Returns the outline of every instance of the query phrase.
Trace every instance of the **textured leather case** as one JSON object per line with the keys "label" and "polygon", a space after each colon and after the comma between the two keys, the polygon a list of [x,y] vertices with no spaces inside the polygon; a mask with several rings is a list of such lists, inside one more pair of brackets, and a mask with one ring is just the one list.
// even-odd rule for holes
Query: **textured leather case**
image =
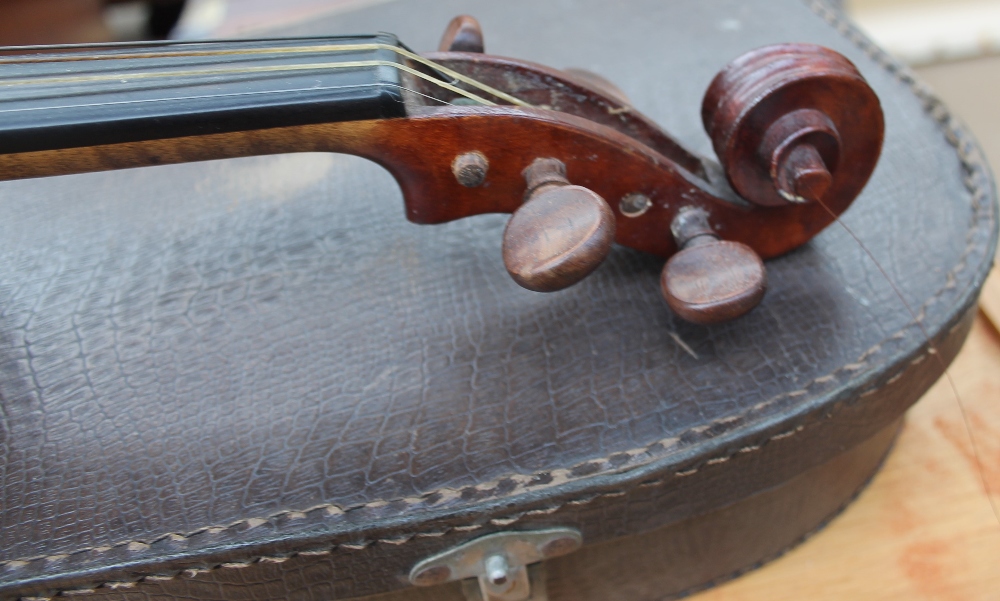
{"label": "textured leather case", "polygon": [[447,19],[465,11],[482,20],[488,51],[553,65],[585,67],[611,78],[644,111],[700,153],[711,153],[698,116],[701,96],[717,69],[746,50],[772,42],[805,41],[832,47],[853,60],[880,96],[886,115],[885,152],[868,186],[844,218],[899,288],[911,315],[857,241],[835,224],[809,244],[768,264],[770,288],[760,307],[738,321],[706,328],[673,317],[658,294],[659,259],[618,247],[594,276],[565,291],[545,296],[520,289],[506,276],[499,253],[504,216],[484,216],[433,227],[409,224],[393,179],[374,164],[340,155],[280,156],[0,183],[0,482],[0,599],[33,598],[328,600],[383,595],[385,599],[462,599],[461,583],[414,589],[406,577],[417,561],[488,533],[571,526],[583,534],[583,549],[547,562],[535,581],[553,599],[657,599],[677,595],[734,575],[782,552],[837,512],[875,472],[905,411],[932,383],[961,346],[994,251],[997,225],[994,187],[978,147],[939,101],[828,6],[791,0],[700,0],[560,3],[415,0],[377,4],[300,26],[289,34],[392,31],[416,49],[432,49]]}

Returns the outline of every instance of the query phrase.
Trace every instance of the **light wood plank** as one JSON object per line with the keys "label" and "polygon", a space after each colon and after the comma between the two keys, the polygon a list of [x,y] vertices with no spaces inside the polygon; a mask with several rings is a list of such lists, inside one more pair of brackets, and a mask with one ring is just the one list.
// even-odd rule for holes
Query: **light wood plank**
{"label": "light wood plank", "polygon": [[985,283],[983,291],[979,301],[980,307],[985,315],[992,324],[995,330],[1000,332],[1000,269],[994,267]]}
{"label": "light wood plank", "polygon": [[[935,600],[994,601],[1000,598],[1000,523],[987,499],[982,478],[962,412],[950,385],[942,378],[908,414],[906,426],[885,466],[858,500],[824,530],[773,563],[722,586],[691,598],[698,601],[843,601]],[[1000,336],[981,315],[962,351],[950,370],[978,446],[985,475],[995,503],[1000,506]]]}

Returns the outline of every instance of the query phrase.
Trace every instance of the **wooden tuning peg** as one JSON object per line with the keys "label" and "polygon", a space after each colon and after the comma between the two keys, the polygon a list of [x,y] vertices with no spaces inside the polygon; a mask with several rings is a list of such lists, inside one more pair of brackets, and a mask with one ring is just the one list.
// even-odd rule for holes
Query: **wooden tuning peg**
{"label": "wooden tuning peg", "polygon": [[523,173],[528,185],[526,201],[513,215],[504,230],[502,250],[504,263],[511,277],[524,288],[540,292],[552,292],[568,287],[590,274],[608,255],[614,238],[615,218],[607,203],[596,193],[584,187],[570,184],[565,175],[565,165],[557,159],[541,158],[535,160]]}
{"label": "wooden tuning peg", "polygon": [[737,242],[719,240],[708,222],[708,214],[704,209],[689,207],[680,209],[671,226],[671,230],[680,250],[666,264],[661,274],[661,290],[668,304],[675,313],[687,321],[700,324],[712,324],[727,321],[745,314],[759,304],[766,289],[766,272],[761,258],[747,245]]}
{"label": "wooden tuning peg", "polygon": [[484,53],[484,39],[480,24],[474,17],[467,15],[459,15],[452,19],[446,29],[439,44],[439,51],[446,52],[461,52]]}

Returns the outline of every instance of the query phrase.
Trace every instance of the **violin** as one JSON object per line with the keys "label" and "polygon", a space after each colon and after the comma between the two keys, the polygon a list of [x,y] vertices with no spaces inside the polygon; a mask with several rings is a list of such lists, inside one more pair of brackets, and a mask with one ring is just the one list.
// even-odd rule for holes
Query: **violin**
{"label": "violin", "polygon": [[883,139],[883,116],[878,98],[850,60],[831,50],[811,44],[779,44],[753,50],[723,67],[705,93],[701,114],[718,160],[696,155],[629,104],[624,94],[604,78],[582,70],[561,70],[485,53],[482,30],[474,18],[460,15],[447,26],[438,52],[417,55],[392,35],[8,48],[0,59],[0,179],[7,180],[256,155],[316,151],[354,154],[374,161],[389,171],[402,189],[407,219],[418,224],[437,224],[485,213],[512,213],[503,235],[502,256],[511,278],[528,290],[551,292],[566,288],[592,273],[607,256],[614,242],[668,259],[659,278],[664,299],[679,317],[705,325],[740,317],[761,302],[767,285],[764,261],[805,244],[843,213],[863,189],[877,162]]}

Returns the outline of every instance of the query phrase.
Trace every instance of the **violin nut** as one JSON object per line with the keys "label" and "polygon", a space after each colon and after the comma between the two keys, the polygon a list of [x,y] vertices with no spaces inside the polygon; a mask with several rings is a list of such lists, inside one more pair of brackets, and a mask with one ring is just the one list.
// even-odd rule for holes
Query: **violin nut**
{"label": "violin nut", "polygon": [[480,151],[472,151],[457,156],[452,163],[451,168],[456,180],[463,186],[472,188],[482,185],[485,180],[488,171],[489,163],[485,156]]}

